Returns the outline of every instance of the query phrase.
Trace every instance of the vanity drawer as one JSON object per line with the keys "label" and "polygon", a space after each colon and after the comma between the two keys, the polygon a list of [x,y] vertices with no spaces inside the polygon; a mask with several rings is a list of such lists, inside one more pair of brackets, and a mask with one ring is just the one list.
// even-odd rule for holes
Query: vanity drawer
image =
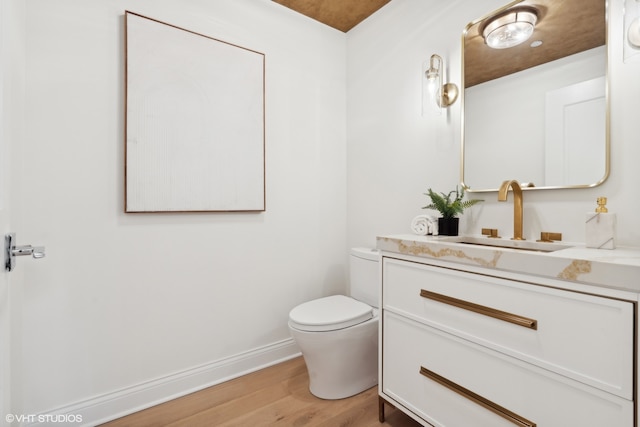
{"label": "vanity drawer", "polygon": [[382,322],[384,342],[381,358],[382,364],[381,393],[386,397],[435,426],[451,427],[468,426],[480,427],[521,426],[535,425],[539,427],[602,426],[631,427],[634,422],[634,403],[630,401],[572,380],[436,329],[384,310]]}
{"label": "vanity drawer", "polygon": [[386,309],[460,337],[628,399],[633,399],[633,381],[634,303],[568,291],[516,281],[384,257],[383,262],[383,283],[382,306]]}

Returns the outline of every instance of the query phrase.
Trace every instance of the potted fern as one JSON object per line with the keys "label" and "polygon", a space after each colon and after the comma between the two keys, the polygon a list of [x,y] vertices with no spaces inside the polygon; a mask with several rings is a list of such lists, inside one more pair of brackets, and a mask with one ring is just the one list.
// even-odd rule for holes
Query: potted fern
{"label": "potted fern", "polygon": [[456,185],[456,189],[451,191],[447,194],[443,193],[435,193],[430,187],[425,194],[431,199],[431,203],[422,209],[430,209],[439,211],[442,216],[438,220],[438,234],[443,235],[458,236],[459,220],[457,216],[463,214],[465,209],[483,201],[484,200],[476,199],[463,200],[464,196],[464,187],[460,191]]}

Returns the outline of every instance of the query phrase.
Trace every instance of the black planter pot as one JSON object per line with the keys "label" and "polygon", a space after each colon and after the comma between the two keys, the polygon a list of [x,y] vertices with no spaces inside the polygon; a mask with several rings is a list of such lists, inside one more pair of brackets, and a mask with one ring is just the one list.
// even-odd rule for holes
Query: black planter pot
{"label": "black planter pot", "polygon": [[438,235],[456,236],[458,235],[459,223],[459,218],[455,217],[451,218],[444,218],[440,217],[442,218],[438,218]]}

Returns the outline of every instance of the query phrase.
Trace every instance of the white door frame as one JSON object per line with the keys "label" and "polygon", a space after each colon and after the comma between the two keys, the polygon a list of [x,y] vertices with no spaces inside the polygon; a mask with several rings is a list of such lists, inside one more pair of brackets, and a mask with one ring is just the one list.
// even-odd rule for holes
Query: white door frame
{"label": "white door frame", "polygon": [[4,238],[5,234],[11,232],[19,215],[13,202],[19,199],[11,192],[12,177],[20,174],[14,165],[19,165],[19,143],[24,134],[24,89],[26,34],[26,6],[24,0],[2,0],[0,4],[0,248],[0,318],[0,426],[17,425],[12,422],[12,416],[19,416],[22,403],[19,398],[17,383],[19,379],[19,346],[15,339],[19,333],[18,310],[21,305],[21,290],[23,286],[23,274],[5,271]]}
{"label": "white door frame", "polygon": [[[2,268],[0,275],[0,425],[9,425],[11,402],[11,327],[10,317],[11,313],[10,298],[10,275]],[[7,202],[6,172],[8,168],[6,138],[6,133],[4,129],[6,104],[7,100],[4,95],[5,69],[7,50],[6,42],[8,38],[7,33],[5,2],[0,2],[0,172],[0,220],[0,231],[2,235],[7,232],[9,227]],[[4,254],[0,257],[4,262]]]}

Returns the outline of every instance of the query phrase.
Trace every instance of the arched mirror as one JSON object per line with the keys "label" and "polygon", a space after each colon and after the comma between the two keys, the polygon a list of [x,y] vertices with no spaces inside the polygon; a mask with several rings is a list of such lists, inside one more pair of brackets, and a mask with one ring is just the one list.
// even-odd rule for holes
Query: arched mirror
{"label": "arched mirror", "polygon": [[[503,180],[512,179],[528,184],[528,189],[573,188],[591,187],[601,184],[609,175],[609,144],[606,21],[606,0],[526,0],[513,2],[472,22],[464,29],[462,52],[463,76],[462,155],[461,182],[470,191],[495,191]],[[494,41],[504,45],[488,46]]]}

